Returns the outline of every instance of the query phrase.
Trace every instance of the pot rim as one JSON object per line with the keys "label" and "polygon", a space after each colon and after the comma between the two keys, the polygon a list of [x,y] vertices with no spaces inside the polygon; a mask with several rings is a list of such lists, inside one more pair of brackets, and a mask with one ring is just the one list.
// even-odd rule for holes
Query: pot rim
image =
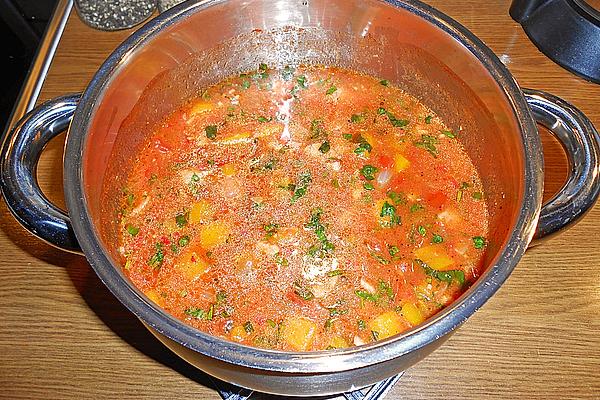
{"label": "pot rim", "polygon": [[148,299],[124,277],[118,265],[113,265],[111,258],[101,245],[101,241],[90,217],[84,190],[82,163],[88,128],[95,105],[102,96],[112,75],[131,52],[151,40],[162,30],[194,13],[229,0],[206,0],[195,3],[182,3],[151,20],[125,40],[105,61],[94,76],[83,94],[75,112],[67,137],[64,160],[64,178],[65,198],[75,234],[88,261],[98,276],[121,303],[157,332],[194,351],[225,362],[250,368],[287,373],[327,373],[349,370],[387,361],[417,350],[450,333],[464,322],[488,300],[508,277],[525,252],[534,233],[541,207],[543,166],[541,145],[536,126],[522,92],[511,74],[492,51],[472,33],[448,16],[427,5],[415,0],[378,0],[387,5],[403,9],[441,29],[470,51],[486,68],[506,97],[520,126],[524,153],[524,191],[518,218],[507,244],[496,257],[494,265],[490,266],[474,285],[448,307],[423,324],[401,334],[384,340],[351,348],[311,352],[286,352],[251,347],[213,336],[194,328],[168,314]]}

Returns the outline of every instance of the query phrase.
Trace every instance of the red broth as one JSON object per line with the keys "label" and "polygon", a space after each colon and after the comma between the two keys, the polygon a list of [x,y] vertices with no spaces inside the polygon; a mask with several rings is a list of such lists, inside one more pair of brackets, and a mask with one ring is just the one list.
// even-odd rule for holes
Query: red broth
{"label": "red broth", "polygon": [[122,192],[120,249],[125,273],[142,292],[172,315],[205,332],[248,345],[284,350],[305,351],[347,347],[383,339],[416,326],[455,300],[481,273],[489,222],[480,178],[459,141],[461,131],[452,131],[431,111],[413,97],[384,80],[338,68],[303,67],[272,70],[262,63],[257,70],[227,79],[211,87],[170,116],[148,136]]}

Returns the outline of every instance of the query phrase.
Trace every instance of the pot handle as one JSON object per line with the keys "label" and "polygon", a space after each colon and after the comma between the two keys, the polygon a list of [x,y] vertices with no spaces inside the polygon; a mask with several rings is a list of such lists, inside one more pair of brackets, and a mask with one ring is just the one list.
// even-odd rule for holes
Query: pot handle
{"label": "pot handle", "polygon": [[544,240],[549,238],[560,231],[573,225],[593,207],[600,193],[600,136],[591,122],[582,112],[572,105],[558,97],[542,91],[529,89],[522,89],[536,122],[546,127],[561,143],[567,155],[569,166],[569,174],[565,183],[558,193],[542,206],[540,216],[531,246],[535,246]]}
{"label": "pot handle", "polygon": [[6,137],[2,146],[0,170],[0,184],[7,206],[19,223],[34,235],[54,246],[67,251],[81,254],[81,250],[73,231],[69,216],[62,210],[53,204],[49,200],[42,192],[37,182],[36,169],[42,151],[50,140],[67,129],[72,119],[81,94],[73,94],[64,96],[45,102],[28,113],[20,120]]}

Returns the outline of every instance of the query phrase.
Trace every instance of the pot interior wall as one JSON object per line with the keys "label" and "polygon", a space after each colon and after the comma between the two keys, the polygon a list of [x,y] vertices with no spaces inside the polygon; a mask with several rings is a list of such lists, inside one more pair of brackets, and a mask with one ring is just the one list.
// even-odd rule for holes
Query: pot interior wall
{"label": "pot interior wall", "polygon": [[498,250],[503,247],[515,223],[522,201],[524,165],[520,128],[507,98],[481,61],[449,34],[425,19],[403,8],[397,8],[380,1],[309,1],[259,0],[248,2],[234,1],[218,2],[208,7],[191,4],[177,9],[178,14],[158,32],[140,36],[143,45],[127,52],[113,70],[98,100],[90,120],[84,155],[84,183],[89,210],[105,246],[117,261],[118,195],[127,177],[128,167],[146,134],[174,109],[200,93],[203,88],[225,77],[255,68],[261,62],[273,67],[302,64],[325,64],[350,68],[390,80],[418,98],[440,116],[452,130],[460,132],[459,137],[480,171],[485,186],[490,214],[491,229],[487,263],[492,263]]}

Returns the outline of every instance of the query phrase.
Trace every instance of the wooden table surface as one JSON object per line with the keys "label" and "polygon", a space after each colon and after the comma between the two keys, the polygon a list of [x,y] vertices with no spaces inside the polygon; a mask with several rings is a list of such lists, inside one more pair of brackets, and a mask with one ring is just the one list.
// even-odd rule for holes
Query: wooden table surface
{"label": "wooden table surface", "polygon": [[[207,378],[163,347],[108,291],[82,257],[65,253],[41,242],[18,225],[2,201],[0,211],[0,398],[11,399],[105,398],[220,399]],[[441,348],[422,362],[408,370],[389,395],[387,399],[482,399],[565,399],[600,398],[600,202],[578,225],[542,246],[529,250],[512,275],[495,296],[477,313]],[[587,114],[596,126],[600,128],[600,87],[572,75],[547,59],[530,43],[520,26],[508,16],[509,0],[429,0],[430,4],[446,13],[470,29],[500,56],[522,86],[550,91],[574,104]],[[82,91],[103,60],[132,31],[110,32],[95,31],[83,25],[73,10],[41,94],[40,102],[63,94]],[[62,149],[64,135],[49,144],[39,164],[38,178],[49,198],[62,205]],[[549,196],[561,186],[566,174],[566,162],[560,146],[549,135],[544,135],[546,158],[546,185]]]}

